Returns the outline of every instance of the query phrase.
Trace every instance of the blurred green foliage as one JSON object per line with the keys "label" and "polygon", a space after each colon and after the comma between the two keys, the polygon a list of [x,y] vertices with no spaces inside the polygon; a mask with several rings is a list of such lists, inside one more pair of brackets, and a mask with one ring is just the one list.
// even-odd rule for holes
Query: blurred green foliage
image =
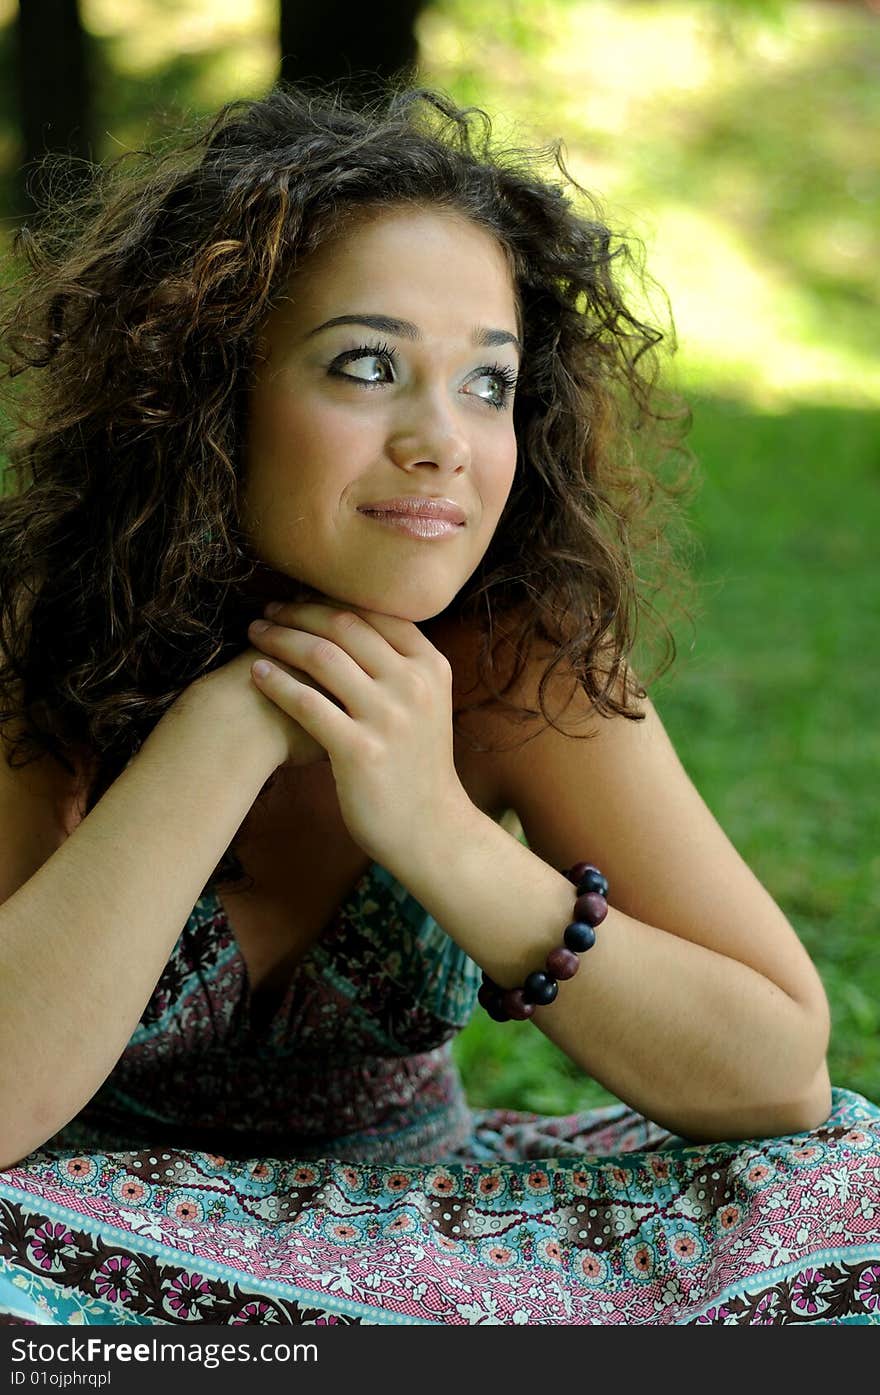
{"label": "blurred green foliage", "polygon": [[613,225],[646,244],[648,267],[670,296],[681,346],[678,368],[685,382],[775,408],[819,394],[822,401],[880,402],[880,317],[871,312],[880,299],[880,90],[876,77],[880,48],[880,17],[856,5],[796,3],[753,5],[603,0],[538,0],[520,8],[489,0],[437,0],[422,22],[427,74],[461,98],[490,109],[512,141],[564,137],[567,167],[580,184],[606,198]]}

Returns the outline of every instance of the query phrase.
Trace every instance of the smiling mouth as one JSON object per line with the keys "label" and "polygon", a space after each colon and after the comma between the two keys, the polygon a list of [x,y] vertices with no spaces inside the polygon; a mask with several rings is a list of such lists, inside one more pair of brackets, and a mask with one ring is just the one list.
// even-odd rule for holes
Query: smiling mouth
{"label": "smiling mouth", "polygon": [[398,533],[417,539],[436,539],[452,536],[466,526],[450,520],[424,514],[404,513],[381,511],[358,510],[364,517],[373,519],[378,523]]}

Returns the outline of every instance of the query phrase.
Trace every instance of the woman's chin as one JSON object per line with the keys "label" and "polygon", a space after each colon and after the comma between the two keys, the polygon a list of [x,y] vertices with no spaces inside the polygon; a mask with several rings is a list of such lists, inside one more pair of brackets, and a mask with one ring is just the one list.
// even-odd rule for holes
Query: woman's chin
{"label": "woman's chin", "polygon": [[392,595],[381,596],[367,591],[338,596],[278,570],[262,562],[258,562],[252,575],[245,584],[244,593],[249,600],[264,604],[271,600],[299,603],[314,601],[343,608],[347,606],[408,620],[417,624],[426,623],[443,613],[447,605],[436,606],[407,604],[402,598],[398,600]]}
{"label": "woman's chin", "polygon": [[447,607],[434,608],[414,606],[403,602],[396,604],[389,598],[379,598],[364,596],[335,601],[331,603],[343,606],[347,605],[377,614],[408,621],[418,625],[426,625],[444,613]]}

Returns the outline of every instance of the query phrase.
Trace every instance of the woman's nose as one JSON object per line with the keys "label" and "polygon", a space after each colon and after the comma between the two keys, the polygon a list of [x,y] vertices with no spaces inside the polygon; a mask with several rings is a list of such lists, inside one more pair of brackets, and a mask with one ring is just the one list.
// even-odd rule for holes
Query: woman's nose
{"label": "woman's nose", "polygon": [[469,466],[471,458],[470,442],[461,424],[447,405],[425,395],[403,416],[396,421],[389,434],[388,451],[393,462],[402,468],[415,464],[430,463],[447,470],[456,470]]}

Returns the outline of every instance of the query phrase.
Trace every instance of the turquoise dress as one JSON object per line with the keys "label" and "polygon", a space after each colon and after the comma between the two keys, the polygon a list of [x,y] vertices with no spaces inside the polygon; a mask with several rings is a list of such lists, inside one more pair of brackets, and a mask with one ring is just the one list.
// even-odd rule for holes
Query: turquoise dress
{"label": "turquoise dress", "polygon": [[880,1323],[880,1109],[852,1091],[834,1089],[832,1116],[818,1129],[789,1137],[697,1145],[675,1137],[621,1105],[559,1117],[469,1107],[451,1053],[451,1041],[474,1012],[481,970],[386,870],[373,862],[298,967],[277,1010],[259,1020],[253,1009],[244,961],[218,898],[207,890],[194,907],[124,1054],[86,1108],[46,1144],[0,1176],[0,1321],[13,1324],[503,1324]]}

